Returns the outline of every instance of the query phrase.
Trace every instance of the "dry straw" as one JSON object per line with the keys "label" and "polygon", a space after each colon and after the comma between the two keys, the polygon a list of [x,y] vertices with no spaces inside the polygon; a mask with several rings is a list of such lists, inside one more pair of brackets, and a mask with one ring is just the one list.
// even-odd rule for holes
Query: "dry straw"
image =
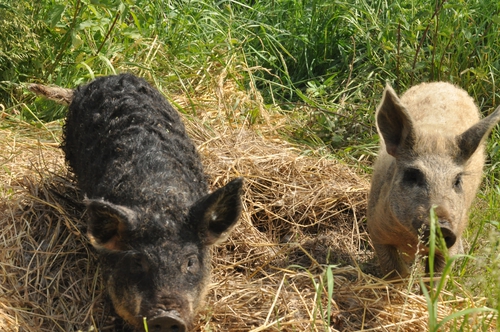
{"label": "dry straw", "polygon": [[[416,287],[408,286],[408,282],[386,282],[369,273],[376,271],[373,255],[364,225],[368,181],[345,165],[331,158],[312,153],[305,155],[300,148],[277,138],[264,138],[247,129],[207,123],[206,118],[213,115],[206,113],[188,122],[188,130],[199,149],[213,188],[219,187],[234,177],[242,176],[246,179],[243,216],[239,225],[225,243],[214,250],[212,283],[194,331],[427,331],[427,303]],[[62,154],[53,136],[23,125],[10,123],[9,129],[0,130],[0,279],[0,331],[121,331],[105,294],[95,255],[85,236],[85,212],[80,202],[81,197],[65,167]],[[484,305],[483,300],[475,298],[458,298],[440,304],[436,313],[440,319],[461,308]],[[472,316],[468,323],[473,325],[485,317]],[[333,294],[330,300],[327,292],[333,288]]]}

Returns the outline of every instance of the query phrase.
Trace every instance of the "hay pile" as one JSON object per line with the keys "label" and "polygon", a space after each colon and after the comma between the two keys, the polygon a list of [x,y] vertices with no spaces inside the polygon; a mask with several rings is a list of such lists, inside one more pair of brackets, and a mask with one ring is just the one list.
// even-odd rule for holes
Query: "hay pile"
{"label": "hay pile", "polygon": [[[192,120],[188,128],[201,154],[213,188],[218,187],[237,176],[245,177],[244,211],[241,222],[229,239],[214,251],[213,277],[205,307],[201,310],[195,331],[350,331],[367,330],[390,331],[427,331],[427,311],[425,299],[405,283],[386,283],[366,272],[374,271],[373,256],[363,222],[368,182],[337,161],[317,155],[304,156],[299,149],[279,139],[267,140],[248,130],[224,128],[212,129]],[[94,253],[85,236],[84,210],[79,202],[81,198],[66,170],[57,142],[45,131],[22,130],[15,124],[10,129],[0,130],[0,242],[0,331],[120,331],[105,295]],[[438,317],[442,318],[463,306],[482,305],[481,300],[457,298],[454,303],[446,303],[438,307]],[[470,319],[471,326],[482,317],[477,316]],[[332,300],[328,301],[328,290],[333,287]]]}

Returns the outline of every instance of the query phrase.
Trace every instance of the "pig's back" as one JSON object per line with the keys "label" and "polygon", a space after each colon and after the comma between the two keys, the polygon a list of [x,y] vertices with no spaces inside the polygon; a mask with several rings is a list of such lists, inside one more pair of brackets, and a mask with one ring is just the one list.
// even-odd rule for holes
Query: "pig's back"
{"label": "pig's back", "polygon": [[419,128],[428,128],[429,130],[441,132],[447,135],[456,135],[460,134],[469,128],[475,123],[479,121],[480,115],[479,111],[473,100],[466,91],[449,83],[443,82],[435,82],[431,83],[423,83],[413,87],[403,94],[401,101],[408,111]]}
{"label": "pig's back", "polygon": [[76,176],[80,187],[89,198],[105,198],[115,203],[131,205],[171,199],[185,201],[172,203],[190,204],[206,193],[207,188],[201,162],[194,145],[187,135],[179,115],[159,92],[142,79],[129,74],[100,78],[75,90],[74,98],[70,106],[64,130],[64,142],[62,146],[69,164]]}

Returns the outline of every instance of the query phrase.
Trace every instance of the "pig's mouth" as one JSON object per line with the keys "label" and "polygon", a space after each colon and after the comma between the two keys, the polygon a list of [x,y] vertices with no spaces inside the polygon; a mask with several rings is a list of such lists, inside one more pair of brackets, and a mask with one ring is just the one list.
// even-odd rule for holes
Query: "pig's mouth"
{"label": "pig's mouth", "polygon": [[175,310],[170,311],[158,310],[155,314],[155,316],[147,320],[148,331],[153,332],[186,332],[187,328],[185,321],[181,318],[179,313]]}
{"label": "pig's mouth", "polygon": [[[438,226],[441,234],[445,242],[447,248],[448,248],[452,247],[455,243],[457,239],[457,238],[451,227],[449,222],[444,220],[438,220],[439,224]],[[422,225],[423,233],[423,238],[424,242],[428,244],[430,237],[430,229],[429,225],[424,225],[423,227]]]}

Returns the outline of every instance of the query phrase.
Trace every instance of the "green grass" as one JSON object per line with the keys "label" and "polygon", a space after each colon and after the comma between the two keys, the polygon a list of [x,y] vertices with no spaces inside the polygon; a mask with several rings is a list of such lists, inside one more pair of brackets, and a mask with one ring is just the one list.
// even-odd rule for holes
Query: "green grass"
{"label": "green grass", "polygon": [[[8,116],[42,126],[46,122],[63,118],[65,109],[35,98],[21,87],[23,83],[34,81],[72,87],[98,76],[124,71],[133,71],[151,80],[168,95],[185,94],[192,104],[182,112],[195,114],[199,106],[194,98],[199,91],[214,84],[214,79],[223,73],[238,84],[238,89],[250,92],[255,86],[264,98],[264,108],[285,114],[288,124],[281,132],[288,139],[326,150],[353,165],[359,165],[368,172],[378,147],[373,115],[386,82],[390,82],[399,94],[417,82],[437,80],[450,81],[466,89],[476,101],[484,115],[490,113],[500,102],[497,96],[500,90],[496,82],[500,69],[500,2],[488,0],[458,0],[442,1],[407,0],[395,2],[382,0],[326,1],[275,0],[210,2],[202,0],[183,1],[61,0],[19,1],[0,0],[0,104]],[[489,139],[486,178],[467,234],[471,247],[469,256],[455,264],[455,278],[470,287],[473,294],[487,294],[489,306],[498,310],[500,306],[500,267],[498,233],[500,226],[500,145],[500,129],[495,129]],[[263,118],[258,109],[240,105],[243,116],[257,122]]]}
{"label": "green grass", "polygon": [[[452,271],[454,264],[462,258],[462,264],[458,266],[455,270],[460,270],[463,274],[465,271],[465,267],[469,259],[475,259],[473,255],[456,255],[451,257],[447,257],[446,264],[441,274],[437,277],[434,272],[434,253],[438,248],[447,255],[446,245],[443,238],[438,235],[437,218],[433,209],[431,209],[430,224],[429,255],[429,275],[430,281],[427,285],[420,279],[420,287],[426,299],[429,314],[428,321],[428,330],[432,332],[441,331],[445,329],[448,331],[487,331],[493,318],[498,316],[498,306],[489,304],[491,307],[485,306],[481,307],[459,308],[451,314],[441,319],[438,318],[438,303],[446,301],[453,302],[454,295],[462,293],[459,289],[455,288],[455,282],[460,280],[464,275],[459,273],[457,278]],[[482,318],[478,323],[477,320],[470,321],[468,318],[477,314]],[[496,289],[488,289],[491,291],[498,291],[498,284],[493,285]],[[446,289],[452,293],[445,294],[442,292]],[[489,313],[492,315],[479,315],[482,313]],[[476,323],[473,326],[472,322]]]}

